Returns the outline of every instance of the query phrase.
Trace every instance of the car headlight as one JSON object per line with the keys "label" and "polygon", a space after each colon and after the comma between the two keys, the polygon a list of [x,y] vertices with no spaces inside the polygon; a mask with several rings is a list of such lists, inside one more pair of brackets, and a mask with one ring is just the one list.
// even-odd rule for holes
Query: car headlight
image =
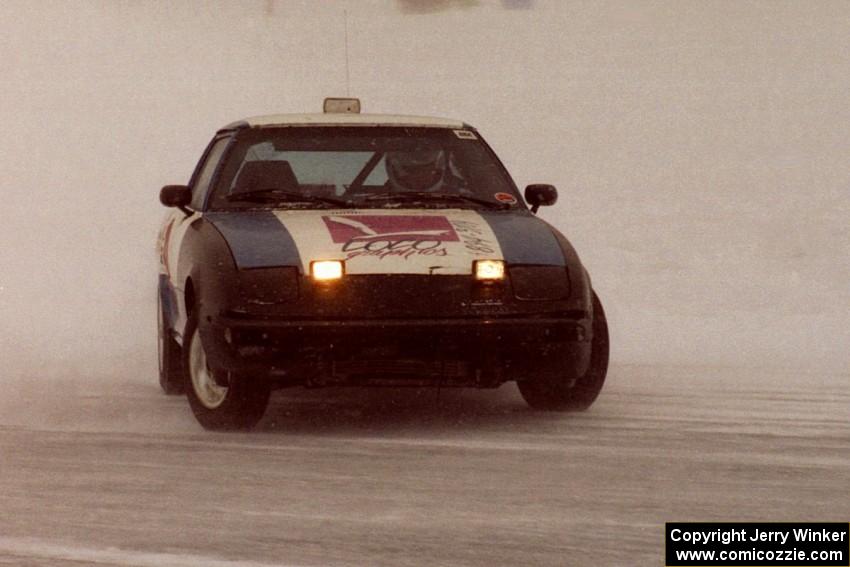
{"label": "car headlight", "polygon": [[477,281],[489,282],[503,280],[505,276],[505,263],[501,260],[475,260],[473,268],[473,272]]}
{"label": "car headlight", "polygon": [[326,282],[336,280],[342,278],[344,271],[344,263],[339,260],[321,260],[311,262],[310,267],[311,274],[314,280],[321,282]]}

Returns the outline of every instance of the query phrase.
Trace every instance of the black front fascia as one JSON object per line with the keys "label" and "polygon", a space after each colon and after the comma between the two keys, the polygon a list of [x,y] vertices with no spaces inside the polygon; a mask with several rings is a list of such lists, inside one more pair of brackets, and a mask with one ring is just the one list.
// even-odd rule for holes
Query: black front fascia
{"label": "black front fascia", "polygon": [[341,280],[325,284],[316,283],[309,276],[301,275],[298,280],[298,295],[296,300],[265,305],[258,307],[245,303],[219,304],[218,314],[227,317],[240,317],[301,320],[348,320],[417,319],[518,316],[522,317],[559,316],[566,314],[580,318],[589,309],[579,296],[575,301],[571,296],[549,301],[525,301],[517,298],[510,279],[496,284],[482,284],[469,275],[437,275],[394,274],[390,275],[346,275]]}
{"label": "black front fascia", "polygon": [[592,331],[588,313],[582,303],[569,300],[528,302],[514,299],[510,284],[487,286],[475,282],[470,276],[371,275],[345,277],[332,285],[319,285],[304,277],[299,280],[298,299],[273,305],[251,305],[232,301],[222,305],[208,321],[203,322],[202,331],[212,348],[207,352],[212,364],[228,370],[258,374],[282,373],[298,383],[331,375],[349,378],[359,372],[376,376],[406,368],[425,380],[443,364],[449,364],[455,384],[485,386],[534,375],[542,369],[561,368],[565,373],[580,372],[586,363]]}

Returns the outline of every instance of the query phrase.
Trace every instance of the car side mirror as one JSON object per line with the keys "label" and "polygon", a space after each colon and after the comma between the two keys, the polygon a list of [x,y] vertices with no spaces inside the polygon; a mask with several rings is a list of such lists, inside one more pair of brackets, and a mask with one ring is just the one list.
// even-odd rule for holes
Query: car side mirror
{"label": "car side mirror", "polygon": [[557,200],[557,190],[553,185],[547,184],[531,184],[526,187],[524,194],[526,202],[530,204],[532,213],[536,213],[540,206],[547,206],[554,205]]}
{"label": "car side mirror", "polygon": [[177,207],[182,210],[191,202],[191,190],[186,185],[166,185],[161,189],[159,198],[162,204],[167,207]]}

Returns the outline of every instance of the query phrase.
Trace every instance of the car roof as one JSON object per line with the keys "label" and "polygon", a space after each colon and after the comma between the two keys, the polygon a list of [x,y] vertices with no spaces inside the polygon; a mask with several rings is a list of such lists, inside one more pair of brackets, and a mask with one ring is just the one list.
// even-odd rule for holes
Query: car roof
{"label": "car roof", "polygon": [[285,114],[256,116],[247,118],[227,125],[221,130],[227,130],[242,127],[311,126],[398,126],[452,128],[460,129],[470,127],[462,121],[444,118],[400,115],[366,114],[352,113],[317,113],[313,114]]}

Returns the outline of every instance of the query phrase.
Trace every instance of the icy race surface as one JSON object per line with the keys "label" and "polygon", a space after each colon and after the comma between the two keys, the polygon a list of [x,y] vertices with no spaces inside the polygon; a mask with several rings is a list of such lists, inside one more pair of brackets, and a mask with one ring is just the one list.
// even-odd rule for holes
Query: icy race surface
{"label": "icy race surface", "polygon": [[185,399],[161,396],[156,385],[65,380],[18,387],[18,404],[0,406],[0,565],[214,566],[319,565],[656,565],[662,563],[664,521],[813,521],[850,516],[850,395],[843,377],[735,369],[615,366],[603,396],[588,413],[551,414],[528,411],[510,384],[496,391],[435,391],[363,390],[280,391],[256,433],[208,434],[191,417]]}

